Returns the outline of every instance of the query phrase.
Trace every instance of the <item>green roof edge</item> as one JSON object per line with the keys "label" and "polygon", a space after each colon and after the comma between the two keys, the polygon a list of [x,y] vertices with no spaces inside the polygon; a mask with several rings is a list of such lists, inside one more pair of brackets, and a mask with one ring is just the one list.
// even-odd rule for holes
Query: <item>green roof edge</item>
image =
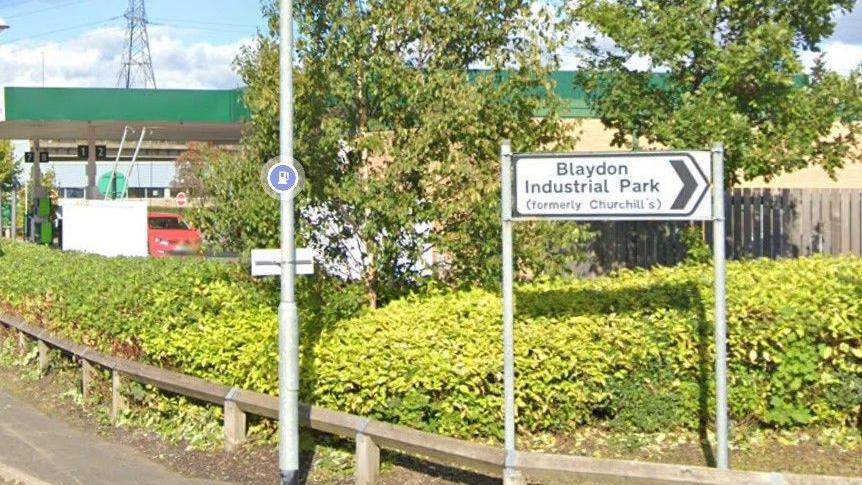
{"label": "green roof edge", "polygon": [[243,101],[244,91],[240,89],[226,90],[140,89],[88,88],[52,88],[4,87],[6,121],[49,121],[102,122],[106,121],[204,123],[241,123],[250,116]]}

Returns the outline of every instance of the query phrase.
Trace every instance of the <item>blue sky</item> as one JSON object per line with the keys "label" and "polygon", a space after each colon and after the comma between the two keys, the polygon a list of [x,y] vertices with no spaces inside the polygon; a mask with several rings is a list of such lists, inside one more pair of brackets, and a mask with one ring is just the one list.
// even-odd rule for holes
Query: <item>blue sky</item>
{"label": "blue sky", "polygon": [[850,14],[841,16],[838,19],[837,29],[833,38],[839,40],[858,45],[862,44],[862,1],[857,1],[856,6]]}
{"label": "blue sky", "polygon": [[[0,0],[0,15],[11,28],[0,34],[0,85],[41,85],[43,81],[46,86],[113,86],[117,84],[120,62],[120,50],[124,40],[125,20],[122,16],[128,5],[127,0]],[[146,0],[146,6],[150,22],[149,31],[154,68],[158,86],[166,88],[230,88],[241,83],[230,65],[242,46],[251,42],[258,28],[266,28],[258,0]],[[43,76],[42,61],[44,57],[45,67]]]}
{"label": "blue sky", "polygon": [[[265,26],[260,10],[258,0],[146,0],[146,7],[151,23],[193,29],[196,37],[213,43],[228,43],[253,34],[256,28]],[[0,0],[0,15],[13,27],[4,36],[3,42],[13,42],[17,39],[57,30],[86,25],[122,15],[129,4],[124,0]],[[93,28],[83,27],[34,37],[33,40],[47,41],[68,39]],[[122,26],[124,18],[111,21],[106,21],[95,26]]]}
{"label": "blue sky", "polygon": [[[121,17],[127,6],[127,0],[0,0],[0,16],[12,27],[0,34],[0,85],[45,86],[116,86],[126,23]],[[158,86],[164,88],[232,88],[242,84],[231,65],[241,47],[251,42],[257,29],[265,27],[258,0],[147,0],[153,61]],[[828,67],[844,73],[862,63],[862,0],[858,0],[855,12],[839,17],[836,34],[822,44]],[[578,62],[574,54],[564,54],[564,68],[575,68]],[[814,53],[802,53],[803,60],[810,65],[815,57]],[[538,4],[549,0],[535,0]]]}

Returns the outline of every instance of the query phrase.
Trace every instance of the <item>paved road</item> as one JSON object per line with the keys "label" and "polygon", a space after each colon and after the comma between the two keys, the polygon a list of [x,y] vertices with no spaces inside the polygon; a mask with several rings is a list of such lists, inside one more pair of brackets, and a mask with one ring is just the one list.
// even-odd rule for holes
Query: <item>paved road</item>
{"label": "paved road", "polygon": [[4,483],[4,479],[21,482],[27,485],[126,485],[139,484],[188,485],[214,483],[209,480],[194,480],[184,478],[162,466],[151,461],[135,449],[106,441],[97,436],[74,429],[62,421],[46,416],[30,405],[0,390],[0,484]]}

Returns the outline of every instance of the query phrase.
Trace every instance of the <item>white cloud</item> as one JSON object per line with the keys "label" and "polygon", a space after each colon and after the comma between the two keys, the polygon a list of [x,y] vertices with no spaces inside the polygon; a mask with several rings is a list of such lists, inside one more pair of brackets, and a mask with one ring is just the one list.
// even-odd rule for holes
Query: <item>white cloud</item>
{"label": "white cloud", "polygon": [[[827,68],[831,70],[845,75],[862,64],[862,44],[850,43],[835,40],[826,42],[821,45],[821,52],[817,53],[808,51],[802,52],[800,56],[804,66],[809,69],[813,66],[815,58],[822,54]],[[576,42],[572,41],[569,45],[562,49],[559,53],[561,61],[561,69],[570,70],[575,70],[580,67],[583,59],[576,46]],[[648,56],[634,55],[626,63],[628,68],[640,71],[652,69],[658,71],[663,71],[661,66],[653,66]],[[597,41],[599,48],[607,51],[613,49],[613,42],[606,37],[598,36]],[[587,35],[594,35],[589,27],[581,26],[581,33],[578,37],[582,38]]]}
{"label": "white cloud", "polygon": [[[42,62],[44,54],[44,82],[46,86],[116,87],[120,66],[121,51],[124,39],[124,29],[117,27],[107,27],[93,30],[63,41],[34,42],[26,41],[7,43],[0,36],[0,85],[38,86],[42,84]],[[195,31],[166,26],[151,26],[149,30],[151,51],[157,84],[161,88],[231,88],[240,85],[240,78],[233,72],[232,63],[242,45],[249,43],[251,39],[225,44],[193,41]]]}
{"label": "white cloud", "polygon": [[[827,68],[842,74],[847,74],[862,63],[862,28],[858,25],[862,17],[862,0],[857,0],[856,6],[851,13],[840,14],[836,12],[837,28],[834,36],[820,45]],[[604,51],[609,51],[615,48],[612,40],[597,33],[590,25],[578,21],[572,28],[574,32],[567,46],[559,51],[561,62],[561,69],[576,70],[582,65],[583,53],[578,51],[577,42],[587,37],[594,37],[599,48]],[[660,67],[652,66],[649,58],[642,56],[633,56],[627,63],[628,68],[641,71],[651,68],[658,71],[664,70]],[[820,53],[806,52],[800,53],[804,65],[809,69],[813,64],[815,59]],[[546,5],[546,0],[536,0],[533,6],[533,11],[537,10],[536,4]],[[575,5],[578,0],[571,0]]]}
{"label": "white cloud", "polygon": [[831,41],[823,44],[820,53],[808,52],[802,53],[802,61],[807,68],[813,66],[815,59],[822,54],[827,68],[842,74],[847,74],[852,70],[860,66],[862,62],[862,45],[856,44],[846,43],[842,41]]}
{"label": "white cloud", "polygon": [[[560,68],[564,70],[576,70],[581,68],[584,55],[577,44],[589,37],[593,38],[596,45],[602,52],[609,52],[617,50],[616,44],[608,37],[599,34],[588,24],[581,22],[577,22],[573,28],[574,32],[567,45],[560,49],[558,53],[560,60]],[[660,70],[662,69],[653,65],[649,56],[633,55],[626,62],[626,67],[635,71]]]}

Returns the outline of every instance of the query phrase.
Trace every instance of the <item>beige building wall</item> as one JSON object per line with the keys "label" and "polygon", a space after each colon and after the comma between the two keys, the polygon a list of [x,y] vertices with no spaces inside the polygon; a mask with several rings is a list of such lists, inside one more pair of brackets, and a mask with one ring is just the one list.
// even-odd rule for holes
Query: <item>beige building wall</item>
{"label": "beige building wall", "polygon": [[862,189],[862,163],[855,161],[847,164],[844,168],[837,170],[833,180],[821,167],[808,167],[792,173],[779,176],[774,178],[768,182],[760,178],[740,183],[737,187],[746,188],[800,188],[823,189]]}
{"label": "beige building wall", "polygon": [[[615,151],[630,151],[630,148],[612,146],[614,130],[610,130],[605,127],[599,119],[579,119],[577,120],[567,120],[563,121],[568,125],[570,135],[577,139],[575,147],[575,151],[596,151],[600,152]],[[644,139],[640,139],[640,147],[643,149],[659,149],[660,145],[650,145]]]}
{"label": "beige building wall", "polygon": [[599,119],[580,119],[576,121],[565,121],[569,126],[569,131],[570,135],[577,139],[575,147],[576,151],[625,151],[629,149],[617,147],[611,145],[613,137],[614,131],[606,128]]}

